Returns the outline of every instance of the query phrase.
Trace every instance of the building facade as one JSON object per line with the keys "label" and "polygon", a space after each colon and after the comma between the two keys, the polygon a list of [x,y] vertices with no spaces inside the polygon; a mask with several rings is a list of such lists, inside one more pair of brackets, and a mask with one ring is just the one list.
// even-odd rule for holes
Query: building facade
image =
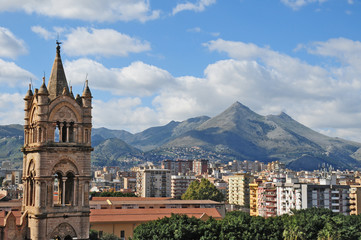
{"label": "building facade", "polygon": [[144,168],[146,169],[139,169],[137,172],[137,180],[136,191],[138,196],[143,197],[171,197],[171,174],[169,169],[164,169]]}
{"label": "building facade", "polygon": [[171,178],[171,197],[176,199],[180,199],[181,197],[186,191],[191,182],[196,180],[196,177],[194,176],[180,175],[172,175]]}
{"label": "building facade", "polygon": [[229,185],[228,190],[228,200],[230,204],[233,204],[241,206],[249,206],[250,200],[250,194],[249,185],[253,180],[253,176],[247,174],[241,173],[230,176],[229,175],[228,182]]}

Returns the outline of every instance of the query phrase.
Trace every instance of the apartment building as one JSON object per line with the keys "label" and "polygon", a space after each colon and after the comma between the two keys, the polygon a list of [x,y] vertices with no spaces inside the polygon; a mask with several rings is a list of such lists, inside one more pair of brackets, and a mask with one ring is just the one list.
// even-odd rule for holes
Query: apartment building
{"label": "apartment building", "polygon": [[171,197],[171,174],[170,170],[166,169],[144,168],[138,170],[137,173],[136,191],[138,196],[143,197]]}
{"label": "apartment building", "polygon": [[243,173],[239,173],[228,177],[228,200],[230,204],[233,204],[243,206],[249,206],[250,197],[250,193],[249,184],[254,180],[253,176]]}
{"label": "apartment building", "polygon": [[258,215],[264,217],[272,217],[277,216],[277,191],[275,183],[271,182],[265,182],[259,184],[257,190],[257,197]]}
{"label": "apartment building", "polygon": [[322,208],[327,208],[332,210],[332,212],[339,213],[346,215],[350,214],[349,204],[350,190],[350,186],[346,185],[320,185],[302,184],[301,188],[302,190],[302,207],[303,209],[315,207]]}
{"label": "apartment building", "polygon": [[350,207],[350,215],[357,215],[361,213],[361,185],[351,185],[350,188],[350,201],[349,199]]}
{"label": "apartment building", "polygon": [[170,170],[172,175],[178,175],[179,173],[184,174],[191,172],[192,172],[193,168],[193,160],[189,160],[177,159],[176,161],[167,159],[167,160],[162,161],[161,169],[168,169]]}
{"label": "apartment building", "polygon": [[180,199],[181,197],[186,191],[191,182],[196,180],[196,177],[194,176],[189,176],[180,174],[178,175],[172,175],[171,178],[171,197],[176,199]]}

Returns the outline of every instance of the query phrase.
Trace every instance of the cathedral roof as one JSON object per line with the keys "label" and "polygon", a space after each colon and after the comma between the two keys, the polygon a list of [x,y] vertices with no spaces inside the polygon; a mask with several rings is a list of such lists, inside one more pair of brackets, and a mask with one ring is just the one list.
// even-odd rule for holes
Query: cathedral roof
{"label": "cathedral roof", "polygon": [[57,47],[56,56],[53,65],[48,85],[49,98],[52,100],[59,96],[63,95],[64,87],[68,93],[70,91],[69,90],[64,70],[60,54],[60,42],[57,42],[58,46]]}

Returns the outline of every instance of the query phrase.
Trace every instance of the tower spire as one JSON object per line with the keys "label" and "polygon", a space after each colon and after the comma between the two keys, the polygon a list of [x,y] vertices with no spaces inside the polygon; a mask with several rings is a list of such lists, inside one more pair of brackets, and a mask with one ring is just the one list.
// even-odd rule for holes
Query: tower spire
{"label": "tower spire", "polygon": [[49,98],[52,100],[59,96],[61,96],[64,90],[64,87],[69,93],[69,90],[64,70],[60,54],[60,52],[61,46],[60,48],[61,43],[57,39],[56,44],[57,44],[56,51],[56,56],[53,65],[48,85]]}

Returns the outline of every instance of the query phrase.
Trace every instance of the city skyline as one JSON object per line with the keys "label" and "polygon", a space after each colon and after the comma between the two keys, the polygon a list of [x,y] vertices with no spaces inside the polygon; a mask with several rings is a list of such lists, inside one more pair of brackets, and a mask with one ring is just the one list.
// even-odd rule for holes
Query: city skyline
{"label": "city skyline", "polygon": [[67,78],[75,93],[81,93],[87,78],[94,98],[93,126],[127,130],[134,133],[153,126],[163,125],[172,120],[181,121],[191,117],[205,115],[214,117],[237,100],[261,115],[277,114],[283,111],[299,122],[329,136],[336,136],[361,142],[361,57],[360,26],[361,2],[349,0],[295,0],[266,1],[261,4],[248,0],[218,1],[214,0],[168,1],[151,0],[121,1],[48,1],[44,2],[20,0],[0,3],[0,89],[0,124],[23,123],[23,98],[31,81],[34,88],[39,88],[44,74],[47,82],[55,55],[56,40],[61,41],[61,52]]}

